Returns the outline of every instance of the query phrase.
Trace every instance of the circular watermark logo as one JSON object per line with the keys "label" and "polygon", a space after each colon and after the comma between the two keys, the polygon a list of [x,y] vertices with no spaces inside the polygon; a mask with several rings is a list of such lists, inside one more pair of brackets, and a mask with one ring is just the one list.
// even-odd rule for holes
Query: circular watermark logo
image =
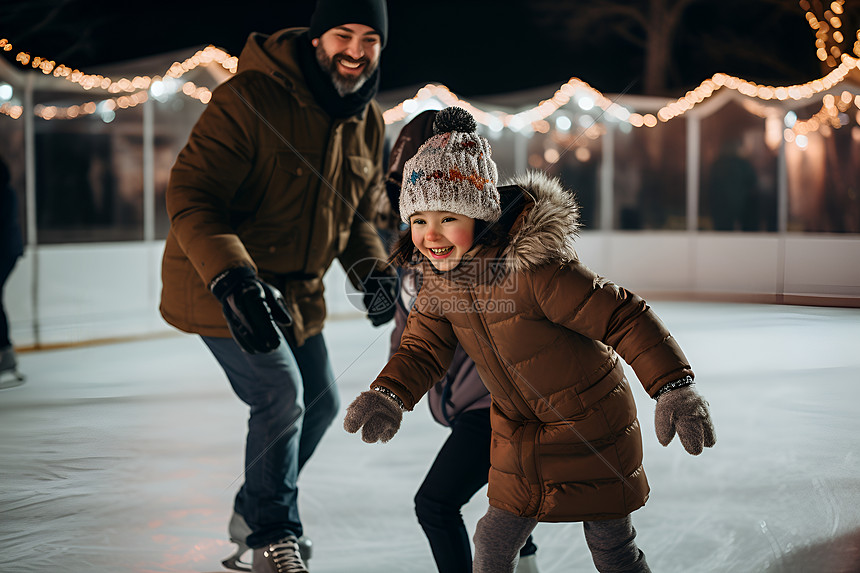
{"label": "circular watermark logo", "polygon": [[[372,323],[377,326],[388,322],[394,315],[400,290],[400,282],[399,277],[392,267],[387,266],[386,261],[371,257],[359,260],[346,269],[346,282],[344,286],[347,298],[352,306],[358,310],[366,312]],[[356,284],[360,290],[356,292]]]}

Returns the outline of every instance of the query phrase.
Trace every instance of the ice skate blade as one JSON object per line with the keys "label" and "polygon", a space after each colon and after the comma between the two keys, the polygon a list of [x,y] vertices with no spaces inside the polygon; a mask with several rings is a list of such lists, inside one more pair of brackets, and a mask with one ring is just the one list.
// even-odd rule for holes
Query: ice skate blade
{"label": "ice skate blade", "polygon": [[305,564],[308,569],[308,562],[311,558],[313,554],[313,544],[311,540],[305,536],[298,537],[299,550],[301,558]]}
{"label": "ice skate blade", "polygon": [[252,564],[241,560],[242,555],[251,550],[246,544],[237,544],[238,546],[235,552],[227,558],[222,561],[222,564],[225,568],[237,571],[252,572]]}
{"label": "ice skate blade", "polygon": [[0,373],[0,390],[15,388],[24,384],[26,380],[24,376],[16,371],[4,371]]}

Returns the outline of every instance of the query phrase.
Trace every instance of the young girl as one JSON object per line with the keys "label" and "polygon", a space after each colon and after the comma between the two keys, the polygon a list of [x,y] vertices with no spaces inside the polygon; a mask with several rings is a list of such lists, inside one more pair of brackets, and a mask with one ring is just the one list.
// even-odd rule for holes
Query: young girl
{"label": "young girl", "polygon": [[[430,389],[425,400],[435,421],[450,429],[450,434],[437,453],[414,498],[415,513],[419,524],[426,535],[438,573],[468,573],[472,571],[472,550],[466,525],[462,515],[462,508],[487,482],[490,465],[491,428],[490,423],[490,395],[480,378],[474,363],[458,343],[453,353],[453,359],[444,377]],[[424,142],[434,135],[433,127],[437,110],[428,110],[419,114],[404,126],[392,146],[385,183],[389,202],[384,208],[384,219],[400,222],[399,202],[405,162],[412,158]],[[395,326],[391,334],[391,357],[398,351],[409,313],[414,303],[422,277],[417,264],[401,270],[401,287],[394,317]],[[535,543],[530,537],[520,551],[516,573],[538,573]]]}
{"label": "young girl", "polygon": [[681,349],[643,299],[595,274],[579,262],[572,245],[578,229],[578,209],[573,196],[552,179],[533,173],[497,190],[497,172],[487,140],[477,135],[473,118],[463,110],[449,107],[436,118],[437,135],[428,140],[405,166],[400,205],[401,218],[411,226],[392,257],[398,264],[422,264],[424,281],[397,351],[367,392],[362,392],[348,408],[344,426],[351,433],[361,429],[364,442],[389,441],[399,428],[403,410],[410,410],[446,371],[458,341],[472,359],[492,396],[491,416],[492,436],[488,495],[491,506],[476,528],[474,573],[513,572],[520,548],[538,522],[583,522],[586,540],[598,571],[650,572],[636,543],[630,513],[645,504],[649,489],[642,466],[642,443],[632,391],[625,378],[619,356],[629,363],[647,392],[657,400],[655,417],[658,440],[666,446],[677,432],[685,450],[695,455],[716,442],[707,403],[693,388],[693,373]]}

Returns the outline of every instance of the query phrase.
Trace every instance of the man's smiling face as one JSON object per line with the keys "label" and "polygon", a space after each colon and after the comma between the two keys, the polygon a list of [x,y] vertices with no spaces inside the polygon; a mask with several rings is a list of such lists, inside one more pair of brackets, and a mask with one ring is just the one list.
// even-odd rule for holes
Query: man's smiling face
{"label": "man's smiling face", "polygon": [[313,39],[312,43],[316,50],[316,55],[320,65],[329,74],[336,89],[342,97],[360,89],[377,68],[381,51],[381,42],[379,34],[372,28],[363,24],[349,23],[327,30],[320,38]]}

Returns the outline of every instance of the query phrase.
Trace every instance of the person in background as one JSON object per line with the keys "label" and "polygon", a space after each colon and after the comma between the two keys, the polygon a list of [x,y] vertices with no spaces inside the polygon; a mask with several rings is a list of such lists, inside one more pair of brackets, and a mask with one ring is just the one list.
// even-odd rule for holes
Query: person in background
{"label": "person in background", "polygon": [[16,192],[11,185],[11,175],[9,167],[1,155],[0,158],[0,219],[0,277],[0,388],[6,388],[19,385],[24,382],[24,378],[17,370],[17,358],[14,348],[10,339],[8,319],[3,302],[4,287],[17,261],[24,254],[22,233],[19,221],[18,200]]}
{"label": "person in background", "polygon": [[[416,516],[428,540],[439,573],[468,573],[472,571],[472,553],[468,534],[460,509],[486,484],[490,467],[490,447],[491,441],[490,410],[491,398],[472,361],[458,343],[451,364],[444,376],[428,393],[428,403],[433,417],[438,423],[451,429],[451,433],[437,455],[414,499]],[[433,126],[437,111],[429,110],[419,114],[403,127],[392,147],[385,184],[388,200],[387,214],[379,219],[400,221],[399,205],[404,163],[411,158],[422,144],[433,135]],[[395,326],[391,336],[391,357],[397,350],[411,309],[422,281],[419,268],[411,267],[400,272],[401,288],[394,320]],[[537,573],[536,548],[530,535],[520,552],[517,573]]]}
{"label": "person in background", "polygon": [[387,8],[384,0],[318,0],[309,28],[289,28],[270,35],[252,34],[240,56],[238,74],[217,88],[171,171],[166,200],[171,225],[163,255],[161,313],[167,322],[183,331],[199,335],[223,369],[235,393],[250,409],[245,453],[244,482],[236,495],[229,530],[239,549],[223,563],[230,568],[248,567],[238,559],[247,546],[253,549],[252,571],[262,573],[305,573],[309,550],[298,509],[298,476],[340,408],[323,330],[326,313],[322,278],[336,257],[355,286],[364,292],[370,320],[377,327],[393,318],[397,276],[387,268],[385,250],[370,220],[381,188],[384,124],[376,101],[380,56],[387,39]]}
{"label": "person in background", "polygon": [[685,449],[696,456],[716,442],[708,404],[695,389],[692,368],[677,342],[643,299],[588,269],[577,257],[573,244],[579,228],[578,209],[573,194],[542,173],[527,173],[501,188],[488,141],[475,133],[475,118],[460,108],[449,108],[436,115],[434,134],[405,165],[399,208],[402,222],[410,224],[394,251],[393,260],[400,265],[421,264],[424,279],[397,350],[374,382],[349,405],[343,425],[348,432],[361,432],[364,442],[389,441],[400,427],[403,411],[410,410],[437,383],[451,364],[458,341],[473,361],[492,397],[490,416],[492,431],[488,495],[490,507],[476,528],[473,573],[514,573],[521,548],[539,522],[581,522],[594,565],[601,572],[649,573],[644,553],[636,545],[631,513],[645,504],[650,489],[642,466],[642,443],[633,392],[626,379],[621,359],[629,363],[647,393],[656,400],[655,427],[659,443],[668,445],[676,433]]}
{"label": "person in background", "polygon": [[758,177],[752,162],[744,155],[742,137],[727,138],[721,145],[719,155],[710,167],[706,192],[706,206],[710,211],[714,231],[734,231],[753,232],[759,230],[758,211]]}

